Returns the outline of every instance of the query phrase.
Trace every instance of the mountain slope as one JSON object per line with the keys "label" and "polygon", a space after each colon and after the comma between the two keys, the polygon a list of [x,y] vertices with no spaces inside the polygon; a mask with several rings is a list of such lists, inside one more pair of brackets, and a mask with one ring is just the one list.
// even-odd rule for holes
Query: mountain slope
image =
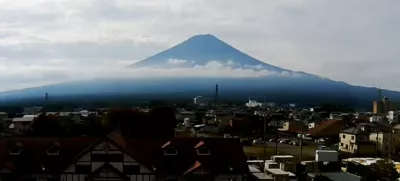
{"label": "mountain slope", "polygon": [[[207,67],[212,62],[217,62],[231,69],[243,70],[248,69],[252,71],[269,71],[276,72],[277,74],[249,77],[238,77],[234,78],[229,76],[207,77],[184,75],[178,74],[174,77],[166,76],[147,78],[105,79],[63,83],[20,90],[4,92],[0,93],[0,100],[12,100],[26,98],[43,97],[46,91],[52,96],[61,96],[95,95],[103,97],[106,95],[120,95],[125,94],[148,95],[147,99],[151,99],[152,96],[163,95],[170,94],[168,95],[185,96],[189,101],[189,98],[200,95],[207,96],[213,96],[215,84],[218,83],[221,97],[227,99],[245,100],[249,97],[262,99],[263,95],[267,92],[271,101],[297,103],[295,102],[310,103],[337,102],[355,105],[363,105],[370,108],[371,101],[377,98],[378,92],[376,88],[369,88],[357,86],[353,86],[343,82],[335,81],[314,75],[301,72],[296,72],[264,63],[236,49],[215,37],[211,35],[197,35],[169,49],[129,66],[134,70],[136,68],[144,68],[155,67],[172,70],[176,68],[182,68],[190,70],[194,70],[199,67]],[[386,96],[393,100],[400,99],[400,92],[384,90]]]}
{"label": "mountain slope", "polygon": [[132,65],[132,67],[154,67],[156,66],[164,68],[181,67],[193,67],[196,65],[204,66],[211,61],[217,61],[221,63],[226,64],[234,68],[246,68],[267,69],[267,70],[280,72],[285,71],[285,69],[267,64],[252,57],[236,49],[212,35],[206,34],[208,35],[196,35],[181,43],[169,49],[154,55]]}

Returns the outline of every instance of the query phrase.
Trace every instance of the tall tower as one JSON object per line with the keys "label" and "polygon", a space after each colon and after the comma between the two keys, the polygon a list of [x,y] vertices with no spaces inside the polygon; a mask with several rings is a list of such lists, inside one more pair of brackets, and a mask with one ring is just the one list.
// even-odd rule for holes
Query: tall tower
{"label": "tall tower", "polygon": [[219,94],[218,85],[219,84],[216,84],[215,91],[215,107],[217,107]]}
{"label": "tall tower", "polygon": [[46,103],[48,99],[48,93],[46,91],[45,98]]}

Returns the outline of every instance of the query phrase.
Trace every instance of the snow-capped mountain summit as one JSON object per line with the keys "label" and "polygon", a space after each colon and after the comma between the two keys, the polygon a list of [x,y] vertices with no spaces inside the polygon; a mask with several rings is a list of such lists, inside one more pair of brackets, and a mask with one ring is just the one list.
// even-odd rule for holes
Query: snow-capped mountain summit
{"label": "snow-capped mountain summit", "polygon": [[260,70],[265,69],[269,71],[277,71],[275,72],[289,71],[284,69],[262,62],[238,50],[214,36],[209,34],[203,35],[196,35],[173,47],[143,60],[132,65],[132,67],[151,67],[168,68],[185,67],[206,66],[214,64],[212,63],[217,63],[234,68],[251,69]]}

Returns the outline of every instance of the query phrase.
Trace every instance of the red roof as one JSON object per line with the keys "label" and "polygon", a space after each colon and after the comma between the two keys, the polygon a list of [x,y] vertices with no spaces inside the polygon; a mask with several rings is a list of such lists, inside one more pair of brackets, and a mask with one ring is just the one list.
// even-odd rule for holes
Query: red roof
{"label": "red roof", "polygon": [[[156,167],[156,171],[163,174],[173,172],[182,174],[190,168],[191,168],[196,161],[201,162],[203,169],[216,173],[229,173],[230,167],[237,172],[244,173],[248,171],[246,160],[242,145],[239,139],[213,138],[197,138],[193,137],[187,138],[174,138],[168,141],[151,139],[146,140],[128,139],[130,138],[119,137],[118,139],[114,139],[118,145],[125,145],[124,149],[136,160],[140,163],[149,168]],[[175,156],[164,156],[164,151],[162,147],[166,142],[170,142],[169,146],[176,149],[178,154]],[[197,150],[195,146],[202,142],[210,151],[210,155],[197,155]]]}
{"label": "red roof", "polygon": [[329,119],[331,120],[327,120],[320,123],[317,127],[313,128],[306,133],[312,135],[318,136],[323,135],[325,135],[338,134],[344,127],[345,126],[343,121],[341,120],[335,120]]}

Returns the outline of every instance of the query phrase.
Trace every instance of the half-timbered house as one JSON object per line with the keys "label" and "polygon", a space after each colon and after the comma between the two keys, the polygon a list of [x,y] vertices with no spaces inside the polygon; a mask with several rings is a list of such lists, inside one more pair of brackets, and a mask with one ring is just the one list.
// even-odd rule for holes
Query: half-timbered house
{"label": "half-timbered house", "polygon": [[115,132],[103,138],[89,138],[85,137],[77,138],[8,138],[0,140],[0,180],[53,181],[57,180],[64,181],[104,181],[108,180],[117,181],[176,181],[187,180],[202,181],[213,180],[237,181],[246,179],[248,171],[246,160],[240,141],[236,139],[212,138],[174,138],[170,140],[141,139],[141,140],[130,139],[122,136],[119,132]]}

